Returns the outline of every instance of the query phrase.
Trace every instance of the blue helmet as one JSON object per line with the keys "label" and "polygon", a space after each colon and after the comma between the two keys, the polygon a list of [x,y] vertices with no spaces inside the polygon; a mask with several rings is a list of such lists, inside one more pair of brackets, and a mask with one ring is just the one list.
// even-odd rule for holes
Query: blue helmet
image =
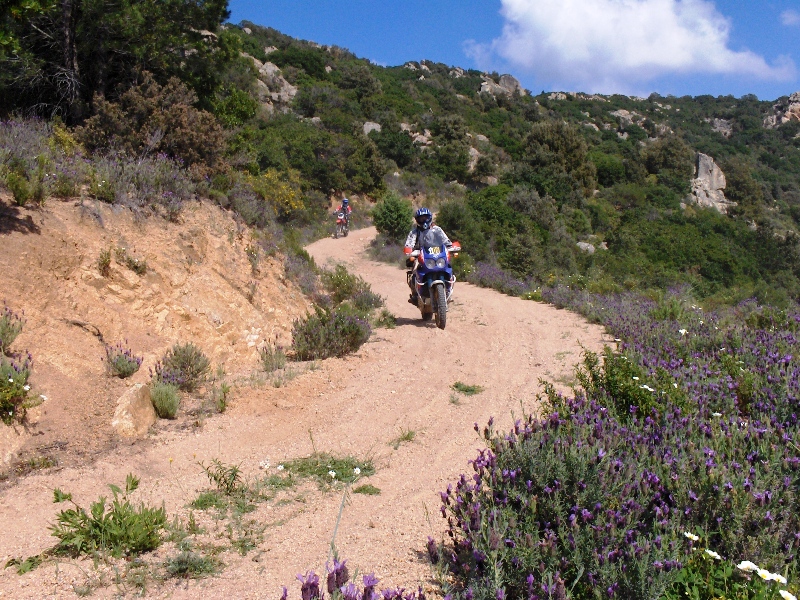
{"label": "blue helmet", "polygon": [[419,209],[415,212],[414,218],[417,224],[421,229],[426,230],[430,228],[433,217],[431,211],[427,208],[424,207]]}
{"label": "blue helmet", "polygon": [[342,206],[347,207],[349,203],[349,199],[345,197],[342,202]]}

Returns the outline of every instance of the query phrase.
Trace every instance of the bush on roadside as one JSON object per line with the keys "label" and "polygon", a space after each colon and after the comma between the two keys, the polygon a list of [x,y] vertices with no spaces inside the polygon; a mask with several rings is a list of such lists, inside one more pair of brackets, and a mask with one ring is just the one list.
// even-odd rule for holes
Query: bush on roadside
{"label": "bush on roadside", "polygon": [[54,502],[58,503],[66,501],[72,502],[74,508],[63,510],[57,515],[56,523],[50,526],[50,532],[59,539],[54,553],[77,557],[83,555],[93,555],[98,552],[107,552],[115,557],[134,556],[156,549],[161,543],[160,533],[166,526],[166,513],[164,508],[148,507],[141,502],[137,508],[130,502],[129,497],[139,486],[139,479],[130,473],[127,477],[124,491],[115,485],[109,484],[114,500],[107,506],[105,497],[101,497],[92,504],[88,512],[73,502],[71,494],[65,493],[58,489],[54,490]]}
{"label": "bush on roadside", "polygon": [[172,384],[153,381],[150,388],[151,401],[159,418],[172,419],[176,417],[178,409],[180,405],[180,397],[178,387]]}
{"label": "bush on roadside", "polygon": [[129,377],[138,371],[142,362],[142,357],[135,356],[130,348],[120,342],[113,346],[109,345],[105,345],[106,359],[106,363],[109,374],[113,377],[118,377],[122,379]]}
{"label": "bush on roadside", "polygon": [[405,239],[412,224],[412,206],[410,201],[404,199],[394,191],[388,191],[372,210],[373,221],[378,232],[386,235],[390,240],[399,242]]}
{"label": "bush on roadside", "polygon": [[171,384],[184,391],[193,392],[205,379],[210,367],[210,361],[199,348],[190,342],[185,344],[176,343],[156,365],[152,377],[159,382]]}
{"label": "bush on roadside", "polygon": [[76,130],[76,137],[89,151],[104,150],[115,150],[131,156],[145,156],[163,154],[189,165],[201,165],[206,168],[215,167],[220,159],[225,147],[223,130],[212,114],[194,107],[197,100],[197,95],[178,79],[173,77],[162,87],[151,75],[145,72],[139,85],[132,87],[121,96],[118,102],[110,102],[100,97],[95,98],[96,114],[87,120],[84,125]]}
{"label": "bush on roadside", "polygon": [[344,265],[339,264],[333,271],[323,271],[322,276],[323,283],[331,295],[331,299],[336,305],[349,300],[367,310],[381,306],[383,302],[380,297],[372,292],[368,283],[362,278],[348,272]]}
{"label": "bush on roadside", "polygon": [[283,347],[277,343],[277,338],[274,343],[267,343],[259,349],[260,360],[263,368],[267,373],[271,373],[284,367],[286,363],[286,355]]}
{"label": "bush on roadside", "polygon": [[371,329],[367,321],[344,311],[340,309],[325,309],[316,307],[314,313],[294,322],[292,333],[292,347],[298,360],[312,360],[343,356],[356,351],[360,346],[368,340],[371,333]]}
{"label": "bush on roadside", "polygon": [[23,358],[13,357],[7,358],[0,353],[0,420],[7,425],[24,417],[27,406],[30,387],[28,381],[32,365],[32,360],[29,353]]}
{"label": "bush on roadside", "polygon": [[23,314],[18,314],[13,311],[5,304],[0,312],[0,354],[9,352],[11,344],[21,332],[25,322]]}

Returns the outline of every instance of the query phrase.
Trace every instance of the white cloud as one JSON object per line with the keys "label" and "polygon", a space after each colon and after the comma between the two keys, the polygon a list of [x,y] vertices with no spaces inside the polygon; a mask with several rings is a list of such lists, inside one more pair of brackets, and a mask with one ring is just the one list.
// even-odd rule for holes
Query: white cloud
{"label": "white cloud", "polygon": [[540,80],[565,89],[618,92],[668,74],[739,74],[765,79],[792,79],[795,74],[795,66],[787,56],[770,65],[760,56],[747,50],[737,51],[729,48],[730,23],[708,0],[502,0],[502,14],[506,21],[502,36],[488,45],[466,44],[467,53],[484,68],[497,56],[533,74]]}
{"label": "white cloud", "polygon": [[783,25],[788,26],[796,26],[800,25],[800,11],[789,9],[781,13],[781,21]]}

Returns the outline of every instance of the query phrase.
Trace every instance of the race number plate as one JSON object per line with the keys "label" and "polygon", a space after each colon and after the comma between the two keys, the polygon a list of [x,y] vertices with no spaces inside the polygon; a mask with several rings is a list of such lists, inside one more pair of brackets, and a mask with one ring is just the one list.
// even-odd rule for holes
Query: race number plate
{"label": "race number plate", "polygon": [[434,247],[429,247],[428,249],[428,253],[431,254],[439,254],[441,251],[440,247],[438,246]]}

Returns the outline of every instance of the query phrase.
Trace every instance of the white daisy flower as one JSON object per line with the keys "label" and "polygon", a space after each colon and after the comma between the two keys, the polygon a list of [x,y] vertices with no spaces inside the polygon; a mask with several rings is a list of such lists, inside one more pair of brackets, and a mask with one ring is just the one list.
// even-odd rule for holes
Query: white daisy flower
{"label": "white daisy flower", "polygon": [[711,557],[717,560],[722,560],[722,557],[717,553],[716,552],[706,548],[705,553]]}
{"label": "white daisy flower", "polygon": [[747,572],[759,571],[760,569],[759,567],[750,561],[743,561],[737,565],[736,565],[738,569]]}
{"label": "white daisy flower", "polygon": [[696,542],[697,540],[698,542],[700,538],[697,536],[689,532],[684,532],[684,536],[689,539]]}

